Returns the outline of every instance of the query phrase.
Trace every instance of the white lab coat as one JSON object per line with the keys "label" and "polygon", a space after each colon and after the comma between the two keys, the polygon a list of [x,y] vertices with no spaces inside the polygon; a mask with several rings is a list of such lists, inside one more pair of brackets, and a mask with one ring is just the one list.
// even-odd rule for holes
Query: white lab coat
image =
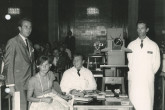
{"label": "white lab coat", "polygon": [[138,38],[130,43],[128,46],[128,48],[132,50],[132,53],[128,53],[127,58],[128,56],[128,64],[129,70],[128,74],[129,86],[129,97],[136,110],[153,110],[154,92],[154,76],[158,69],[159,69],[160,63],[160,53],[159,48],[156,43],[151,40],[147,37],[143,40],[143,48],[140,47],[141,42],[142,41]]}
{"label": "white lab coat", "polygon": [[79,90],[96,90],[97,86],[96,82],[92,73],[90,70],[84,67],[81,68],[79,74],[80,72],[80,77],[77,73],[77,69],[74,67],[73,67],[69,69],[64,72],[60,85],[62,91],[67,93],[68,94],[70,90],[74,89]]}

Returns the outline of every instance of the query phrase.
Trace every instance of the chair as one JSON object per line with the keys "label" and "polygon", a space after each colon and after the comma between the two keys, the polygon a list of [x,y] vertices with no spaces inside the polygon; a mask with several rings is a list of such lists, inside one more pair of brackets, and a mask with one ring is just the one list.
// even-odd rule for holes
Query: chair
{"label": "chair", "polygon": [[105,88],[107,84],[121,84],[122,90],[122,94],[125,94],[125,90],[124,77],[103,77],[102,82],[102,91],[105,91]]}

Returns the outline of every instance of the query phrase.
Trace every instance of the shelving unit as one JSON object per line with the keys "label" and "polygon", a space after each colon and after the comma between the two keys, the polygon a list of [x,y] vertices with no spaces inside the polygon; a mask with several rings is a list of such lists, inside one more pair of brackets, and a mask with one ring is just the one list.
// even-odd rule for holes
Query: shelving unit
{"label": "shelving unit", "polygon": [[105,63],[105,56],[101,54],[89,54],[88,57],[87,64],[87,68],[91,70],[92,71],[101,71],[100,66],[100,65],[104,65]]}

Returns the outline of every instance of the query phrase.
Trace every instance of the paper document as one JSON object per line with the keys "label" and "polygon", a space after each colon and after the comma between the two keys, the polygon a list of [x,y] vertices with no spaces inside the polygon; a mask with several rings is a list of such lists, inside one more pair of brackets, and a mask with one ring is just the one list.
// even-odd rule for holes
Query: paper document
{"label": "paper document", "polygon": [[74,100],[77,101],[91,101],[92,99],[93,98],[83,97],[76,97],[75,95]]}

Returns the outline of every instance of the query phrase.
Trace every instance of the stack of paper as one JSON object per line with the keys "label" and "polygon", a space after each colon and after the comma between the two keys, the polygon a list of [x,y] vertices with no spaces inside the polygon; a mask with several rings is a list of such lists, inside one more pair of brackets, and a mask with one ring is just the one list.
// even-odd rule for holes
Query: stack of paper
{"label": "stack of paper", "polygon": [[75,95],[74,100],[77,101],[91,101],[92,99],[93,98],[83,97],[76,97]]}
{"label": "stack of paper", "polygon": [[106,90],[106,96],[114,96],[114,93],[110,90]]}
{"label": "stack of paper", "polygon": [[128,98],[124,98],[123,100],[123,98],[109,97],[107,99],[106,97],[106,102],[111,102],[112,103],[117,102],[121,104],[119,105],[129,105],[130,103],[129,99]]}
{"label": "stack of paper", "polygon": [[119,98],[113,97],[110,97],[106,98],[106,101],[115,102],[120,102],[122,100]]}
{"label": "stack of paper", "polygon": [[89,93],[84,96],[85,97],[97,97],[98,94],[96,93]]}
{"label": "stack of paper", "polygon": [[119,97],[124,98],[128,97],[128,95],[124,94],[119,94]]}
{"label": "stack of paper", "polygon": [[105,100],[105,95],[98,95],[97,98],[97,100]]}

